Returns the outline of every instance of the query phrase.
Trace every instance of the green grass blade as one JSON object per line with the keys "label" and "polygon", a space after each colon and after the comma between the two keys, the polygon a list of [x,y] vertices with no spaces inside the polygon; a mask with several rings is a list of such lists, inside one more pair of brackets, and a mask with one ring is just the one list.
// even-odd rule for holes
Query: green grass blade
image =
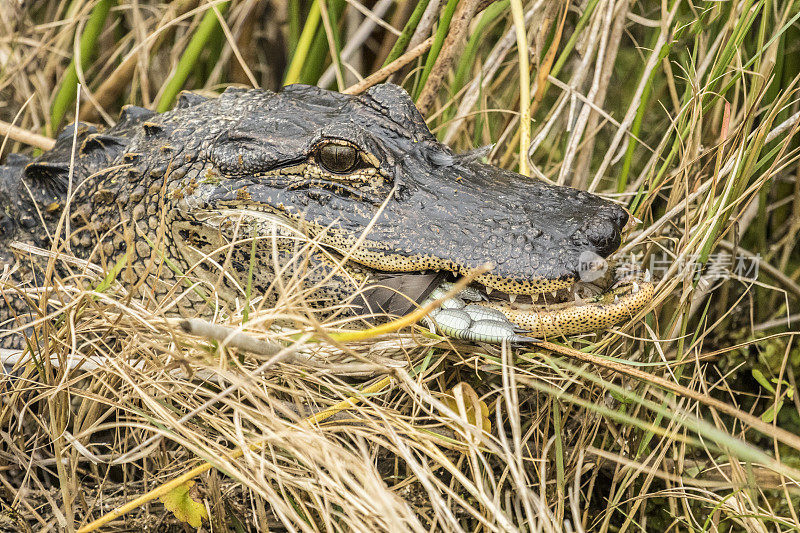
{"label": "green grass blade", "polygon": [[[619,177],[617,181],[617,192],[622,193],[627,187],[628,177],[633,161],[633,157],[637,144],[634,139],[639,137],[644,116],[648,108],[648,101],[649,101],[657,71],[655,68],[650,77],[650,82],[645,86],[638,109],[631,128],[631,139],[625,153],[622,169]],[[661,50],[660,59],[667,58],[672,48],[668,45]],[[658,35],[654,34],[651,47],[656,45],[657,36]]]}
{"label": "green grass blade", "polygon": [[248,270],[247,282],[245,296],[245,306],[243,312],[243,324],[249,321],[250,304],[252,296],[253,278],[254,270],[257,258],[256,254],[257,250],[257,232],[255,226],[252,233],[252,240]]}
{"label": "green grass blade", "polygon": [[[317,29],[313,37],[310,49],[300,71],[298,82],[313,85],[318,83],[328,61],[329,57],[333,58],[335,53],[338,63],[333,66],[341,68],[341,62],[340,53],[341,49],[338,36],[338,22],[346,6],[346,0],[317,0],[318,2],[327,1],[326,5],[331,28],[334,33],[334,50],[331,49],[323,24],[318,24]],[[322,21],[321,10],[320,11],[320,21]],[[315,4],[319,9],[319,4],[315,2]]]}
{"label": "green grass blade", "polygon": [[399,57],[405,50],[423,14],[429,3],[429,0],[420,0],[417,4],[410,17],[397,40],[393,46],[383,64],[384,67]]}
{"label": "green grass blade", "polygon": [[[172,75],[165,84],[157,108],[157,112],[165,112],[171,107],[177,95],[182,89],[188,77],[195,67],[200,56],[209,41],[213,37],[219,26],[217,15],[213,9],[209,9],[205,14],[179,61]],[[224,2],[216,5],[220,15],[224,14],[229,6],[229,2]]]}
{"label": "green grass blade", "polygon": [[507,10],[511,0],[502,0],[492,4],[485,10],[474,31],[469,39],[464,52],[459,61],[451,88],[451,95],[456,94],[464,85],[466,77],[470,70],[475,64],[475,60],[480,44],[485,41],[486,37],[485,33],[488,26]]}
{"label": "green grass blade", "polygon": [[[290,0],[287,7],[288,15],[288,49],[289,54],[293,54],[293,52],[297,49],[300,39],[302,21],[301,0]],[[291,61],[291,56],[289,58]]]}
{"label": "green grass blade", "polygon": [[447,35],[452,18],[459,0],[449,0],[441,15],[434,40],[430,50],[427,55],[425,65],[422,74],[419,79],[414,92],[414,100],[418,98],[437,59]]}
{"label": "green grass blade", "polygon": [[577,24],[559,57],[556,61],[551,69],[550,75],[556,77],[568,59],[578,40],[589,21],[593,12],[599,1],[600,0],[591,0],[586,6]]}
{"label": "green grass blade", "polygon": [[321,20],[321,12],[318,4],[315,0],[312,4],[307,17],[306,22],[293,55],[284,80],[284,85],[287,85],[299,82],[302,69],[308,57],[313,41]]}
{"label": "green grass blade", "polygon": [[563,498],[565,485],[564,447],[563,436],[563,428],[561,414],[561,406],[557,398],[552,397],[553,423],[555,442],[555,447],[554,454],[556,462],[556,470],[557,490],[558,496]]}
{"label": "green grass blade", "polygon": [[[88,68],[96,54],[96,45],[106,21],[109,12],[114,0],[100,0],[92,10],[83,32],[79,40],[80,64],[82,71]],[[73,58],[66,71],[52,104],[48,134],[52,134],[58,127],[67,111],[72,105],[77,95],[78,78],[75,58]]]}
{"label": "green grass blade", "polygon": [[[332,10],[326,10],[328,15],[327,18],[328,24],[323,24],[324,28],[326,34],[330,31],[330,35],[325,36],[331,61],[336,73],[337,84],[340,91],[345,88],[344,83],[345,76],[341,54],[342,48],[342,37],[340,29],[339,20],[344,11],[345,5],[344,0],[335,0],[332,6]],[[315,81],[318,82],[323,70],[320,66],[320,72]]]}
{"label": "green grass blade", "polygon": [[127,248],[123,256],[118,259],[106,275],[96,287],[94,290],[95,292],[102,293],[109,289],[119,274],[127,264],[130,257],[131,248]]}

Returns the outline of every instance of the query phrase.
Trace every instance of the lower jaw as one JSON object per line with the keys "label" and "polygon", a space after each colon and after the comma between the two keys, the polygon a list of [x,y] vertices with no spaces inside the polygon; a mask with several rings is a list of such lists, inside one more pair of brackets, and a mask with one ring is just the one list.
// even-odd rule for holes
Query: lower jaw
{"label": "lower jaw", "polygon": [[526,335],[536,337],[552,337],[581,334],[607,329],[624,322],[632,320],[653,299],[654,287],[652,283],[641,278],[622,285],[598,296],[583,304],[554,306],[551,310],[546,306],[524,309],[507,303],[495,301],[480,302],[476,304],[498,310],[504,314],[509,321],[524,331]]}
{"label": "lower jaw", "polygon": [[[492,291],[490,297],[486,296],[487,292],[478,284],[476,293],[470,298],[471,304],[499,311],[522,336],[540,338],[566,336],[601,331],[632,320],[653,300],[654,288],[648,272],[643,272],[633,265],[623,263],[613,266],[602,280],[587,284],[580,282],[567,289],[561,289],[553,293],[553,299],[549,295],[537,294],[527,297],[507,297]],[[594,295],[583,298],[574,296],[590,288]],[[481,295],[482,301],[475,297]]]}

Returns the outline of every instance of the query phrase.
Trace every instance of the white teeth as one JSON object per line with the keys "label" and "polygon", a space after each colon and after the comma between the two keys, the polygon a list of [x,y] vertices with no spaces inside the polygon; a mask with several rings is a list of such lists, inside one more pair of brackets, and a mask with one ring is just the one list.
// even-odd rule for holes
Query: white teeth
{"label": "white teeth", "polygon": [[557,292],[558,292],[557,290],[553,290],[552,292],[551,290],[551,294],[554,299],[558,298],[557,297]]}
{"label": "white teeth", "polygon": [[616,295],[615,294],[614,300],[614,304],[617,304],[619,301],[619,297]]}
{"label": "white teeth", "polygon": [[486,286],[485,289],[486,294],[489,295],[492,293],[493,289],[493,288]]}
{"label": "white teeth", "polygon": [[639,285],[635,282],[632,282],[632,294],[638,293],[640,289]]}
{"label": "white teeth", "polygon": [[509,299],[510,303],[514,303],[515,300],[517,295],[513,294],[509,294]]}
{"label": "white teeth", "polygon": [[649,269],[646,269],[644,277],[644,281],[649,283],[651,281],[652,277],[650,272]]}

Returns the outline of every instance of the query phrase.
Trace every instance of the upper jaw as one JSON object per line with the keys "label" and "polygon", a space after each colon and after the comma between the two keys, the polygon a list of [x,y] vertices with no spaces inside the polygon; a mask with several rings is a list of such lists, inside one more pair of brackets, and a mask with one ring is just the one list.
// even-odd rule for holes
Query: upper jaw
{"label": "upper jaw", "polygon": [[[456,230],[457,224],[432,226],[437,223],[435,218],[430,224],[425,224],[424,217],[411,216],[407,213],[383,213],[366,236],[362,239],[363,228],[344,229],[347,224],[333,222],[325,226],[289,212],[283,212],[252,198],[244,206],[240,201],[236,208],[219,204],[205,210],[207,218],[232,220],[241,217],[253,219],[278,218],[288,225],[305,224],[311,235],[322,244],[348,256],[351,260],[372,269],[385,272],[411,272],[443,270],[459,275],[470,275],[476,270],[488,267],[491,271],[478,275],[475,281],[489,289],[513,295],[533,295],[567,288],[580,279],[586,268],[586,258],[603,262],[608,254],[615,249],[629,215],[619,208],[624,215],[610,221],[608,215],[601,213],[598,224],[609,227],[615,245],[598,249],[584,233],[591,225],[575,226],[570,237],[565,236],[564,226],[556,223],[541,231],[530,226],[527,233],[520,232],[520,226],[496,227],[496,235],[486,234],[485,218],[471,216]],[[397,215],[398,224],[386,224]],[[615,215],[615,209],[605,209]],[[443,207],[433,205],[432,210]]]}
{"label": "upper jaw", "polygon": [[[368,240],[379,243],[377,252],[386,245],[398,253],[437,257],[455,273],[466,274],[487,264],[492,266],[491,275],[495,278],[494,288],[500,289],[511,280],[517,284],[507,292],[530,293],[539,280],[577,280],[583,255],[590,253],[606,258],[620,246],[622,234],[630,218],[623,208],[600,197],[570,188],[554,186],[482,163],[461,164],[457,161],[450,166],[439,168],[415,168],[413,162],[403,163],[397,172],[404,174],[401,200],[389,200],[380,215],[367,218],[360,209],[354,209],[345,202],[330,202],[343,226],[354,232],[372,222]],[[492,280],[487,276],[487,285],[493,286]]]}

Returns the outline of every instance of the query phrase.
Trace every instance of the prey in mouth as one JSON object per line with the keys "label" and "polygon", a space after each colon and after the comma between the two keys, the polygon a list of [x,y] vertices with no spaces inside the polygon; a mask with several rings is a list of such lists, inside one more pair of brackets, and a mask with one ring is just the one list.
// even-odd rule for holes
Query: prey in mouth
{"label": "prey in mouth", "polygon": [[[543,338],[573,335],[603,330],[632,319],[649,303],[653,295],[653,288],[648,271],[643,273],[631,265],[621,264],[610,269],[608,275],[591,282],[578,281],[567,287],[551,291],[528,294],[508,294],[477,283],[472,284],[458,295],[444,300],[440,308],[431,313],[440,331],[451,337],[471,341],[497,343],[506,340],[513,342],[524,342],[533,338]],[[433,291],[429,298],[441,298],[452,286],[446,282]]]}

